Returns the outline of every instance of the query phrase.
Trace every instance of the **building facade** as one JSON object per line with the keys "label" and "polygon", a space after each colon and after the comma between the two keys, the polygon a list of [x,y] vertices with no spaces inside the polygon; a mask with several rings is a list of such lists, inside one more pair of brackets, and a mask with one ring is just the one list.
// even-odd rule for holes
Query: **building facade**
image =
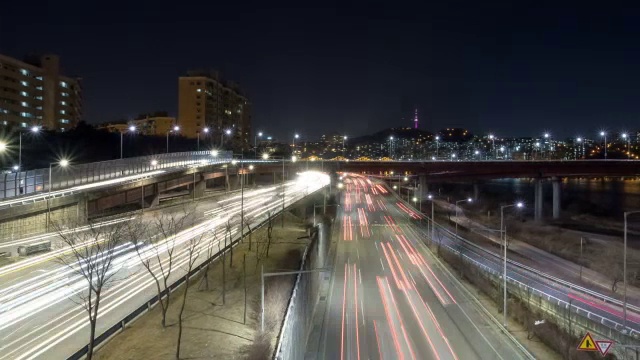
{"label": "building facade", "polygon": [[49,54],[38,57],[32,56],[23,61],[0,54],[0,120],[3,125],[26,128],[35,125],[42,126],[46,129],[64,131],[75,127],[82,118],[83,99],[80,79],[65,76],[60,73],[60,61],[58,56]]}
{"label": "building facade", "polygon": [[[178,122],[181,134],[187,137],[194,138],[205,128],[209,128],[209,136],[220,136],[225,145],[231,140],[233,145],[246,147],[250,144],[251,132],[251,104],[235,83],[222,80],[217,72],[190,71],[187,76],[179,77],[179,86]],[[228,129],[230,134],[225,134]]]}

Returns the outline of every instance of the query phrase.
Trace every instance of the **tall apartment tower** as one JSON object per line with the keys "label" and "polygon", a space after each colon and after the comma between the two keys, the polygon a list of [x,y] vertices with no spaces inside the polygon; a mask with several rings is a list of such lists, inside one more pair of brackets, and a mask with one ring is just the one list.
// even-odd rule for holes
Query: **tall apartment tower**
{"label": "tall apartment tower", "polygon": [[57,55],[46,54],[42,56],[29,56],[23,61],[0,54],[0,123],[5,126],[10,125],[25,128],[36,125],[42,126],[47,129],[64,131],[75,127],[82,117],[82,107],[83,103],[81,83],[79,78],[72,78],[60,74],[60,61]]}
{"label": "tall apartment tower", "polygon": [[414,129],[418,129],[418,122],[419,124],[418,117],[418,111],[416,107],[415,111],[414,120]]}
{"label": "tall apartment tower", "polygon": [[[214,71],[190,71],[187,76],[179,78],[178,126],[180,126],[182,135],[192,138],[196,137],[206,127],[210,129],[206,136],[214,136],[214,143],[219,143],[221,134],[226,144],[231,139],[234,146],[246,147],[249,143],[251,128],[251,104],[239,89],[238,85],[232,82],[222,80],[218,72]],[[223,133],[228,129],[232,133],[228,136]]]}

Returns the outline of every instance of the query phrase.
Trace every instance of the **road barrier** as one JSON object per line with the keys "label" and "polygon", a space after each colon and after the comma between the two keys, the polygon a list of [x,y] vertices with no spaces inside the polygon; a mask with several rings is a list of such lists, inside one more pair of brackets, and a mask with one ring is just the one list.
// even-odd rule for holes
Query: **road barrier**
{"label": "road barrier", "polygon": [[[51,168],[37,169],[0,175],[0,199],[8,199],[31,194],[31,195],[55,190],[59,190],[85,184],[139,174],[156,170],[161,170],[176,167],[182,167],[197,164],[203,162],[207,163],[228,162],[232,157],[232,151],[219,151],[214,157],[211,151],[196,151],[194,152],[181,152],[161,154],[81,164],[69,164],[65,168],[53,163]],[[50,175],[55,182],[51,183]]]}
{"label": "road barrier", "polygon": [[[159,296],[157,294],[109,328],[95,338],[94,345],[96,351],[102,346],[107,343],[110,338],[123,331],[127,325],[131,324],[141,316],[152,309],[158,303],[158,299],[166,297],[168,293],[175,291],[187,280],[187,273],[161,292]],[[218,252],[211,257],[205,260],[191,271],[188,276],[191,279],[209,264],[221,258],[223,254],[228,252],[242,240],[238,231],[236,233],[236,238]],[[67,360],[79,360],[86,356],[88,349],[88,344],[87,344],[70,356]],[[258,230],[264,226],[268,225],[269,220],[266,216],[262,221],[250,228],[250,230],[243,233],[245,237]],[[316,194],[325,188],[321,188],[312,193],[306,193],[300,198],[291,202],[286,206],[285,210],[295,205],[299,201],[307,197]],[[272,214],[272,222],[275,222],[278,214]],[[284,215],[281,211],[278,215],[282,216]]]}

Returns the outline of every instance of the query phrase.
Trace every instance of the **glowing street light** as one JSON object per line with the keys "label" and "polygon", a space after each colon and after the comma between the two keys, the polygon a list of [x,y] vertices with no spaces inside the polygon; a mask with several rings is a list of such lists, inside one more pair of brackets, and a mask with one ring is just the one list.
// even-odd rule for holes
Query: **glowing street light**
{"label": "glowing street light", "polygon": [[264,160],[268,160],[269,158],[269,154],[267,153],[263,153],[262,155],[262,159]]}
{"label": "glowing street light", "polygon": [[[123,159],[123,141],[124,131],[121,131],[120,134],[120,159]],[[132,125],[128,127],[128,131],[130,132],[134,132],[136,131],[136,127],[133,125]]]}
{"label": "glowing street light", "polygon": [[254,165],[249,165],[249,169],[250,171],[254,169]]}
{"label": "glowing street light", "polygon": [[604,131],[600,131],[600,136],[604,138],[604,155],[605,161],[607,158],[607,133]]}
{"label": "glowing street light", "polygon": [[169,153],[169,135],[171,132],[175,132],[177,133],[180,129],[181,128],[177,125],[175,125],[172,129],[172,130],[167,131],[166,136],[166,153]]}
{"label": "glowing street light", "polygon": [[465,199],[459,200],[455,202],[455,209],[456,219],[455,224],[456,222],[455,232],[456,238],[458,235],[458,221],[459,223],[458,214],[458,208],[459,210],[458,204],[462,202],[466,202],[470,203],[473,201],[472,198],[467,198]]}
{"label": "glowing street light", "polygon": [[69,165],[69,161],[68,160],[63,158],[58,163],[50,163],[49,170],[49,194],[51,193],[52,187],[52,182],[53,184],[52,177],[52,166],[55,164],[57,164],[59,167],[64,168],[68,166]]}
{"label": "glowing street light", "polygon": [[495,136],[493,134],[489,134],[489,138],[492,142],[492,149],[494,153],[494,161],[497,157],[497,152],[495,146]]}
{"label": "glowing street light", "polygon": [[506,230],[504,224],[504,209],[512,207],[520,208],[524,207],[523,202],[518,202],[508,205],[504,205],[500,207],[501,219],[500,231],[502,238],[503,236],[502,242],[504,250],[503,259],[503,321],[503,325],[506,329],[507,325],[507,280],[506,282],[507,276],[506,270],[507,268],[507,241]]}
{"label": "glowing street light", "polygon": [[219,155],[219,151],[215,149],[213,150],[211,150],[211,154],[213,157],[217,157]]}
{"label": "glowing street light", "polygon": [[627,148],[628,158],[631,159],[630,144],[630,137],[627,133],[623,133],[622,132],[621,137],[626,140],[627,144]]}
{"label": "glowing street light", "polygon": [[151,166],[155,166],[154,167],[158,165],[158,161],[154,159],[154,160],[151,161]]}
{"label": "glowing street light", "polygon": [[291,158],[292,163],[293,162],[296,162],[297,160],[297,156],[293,155]]}
{"label": "glowing street light", "polygon": [[[200,131],[197,131],[197,151],[199,151],[200,141]],[[201,130],[205,133],[205,137],[209,132],[209,128],[207,127],[205,127]]]}
{"label": "glowing street light", "polygon": [[262,132],[258,132],[254,137],[254,157],[257,158],[257,138],[260,137],[260,139],[263,135],[263,133]]}

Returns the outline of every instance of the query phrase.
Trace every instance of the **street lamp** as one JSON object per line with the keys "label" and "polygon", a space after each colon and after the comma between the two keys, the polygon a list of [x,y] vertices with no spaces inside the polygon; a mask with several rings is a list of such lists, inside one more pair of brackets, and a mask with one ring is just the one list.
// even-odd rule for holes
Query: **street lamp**
{"label": "street lamp", "polygon": [[630,211],[628,212],[624,212],[624,239],[623,262],[623,330],[626,334],[627,312],[627,219],[629,215],[640,213],[640,211]]}
{"label": "street lamp", "polygon": [[630,147],[630,137],[627,133],[623,133],[622,132],[621,137],[627,141],[627,150],[629,160],[631,158]]}
{"label": "street lamp", "polygon": [[[583,159],[585,157],[584,148],[584,139],[581,137],[577,137],[576,140],[576,142],[581,144],[582,146],[582,151],[581,153]],[[576,154],[576,158],[577,160],[577,156]]]}
{"label": "street lamp", "polygon": [[494,161],[497,157],[497,154],[495,146],[495,136],[493,134],[489,134],[489,139],[492,140],[492,149],[494,153]]}
{"label": "street lamp", "polygon": [[[50,163],[49,170],[49,194],[51,193],[52,189],[52,182],[53,184],[52,177],[52,166],[57,163],[54,163]],[[69,161],[66,159],[62,159],[56,164],[58,164],[59,167],[64,168],[68,166],[69,165]]]}
{"label": "street lamp", "polygon": [[219,151],[214,149],[215,150],[211,150],[211,154],[213,157],[217,157],[219,155]]}
{"label": "street lamp", "polygon": [[389,156],[392,160],[393,158],[393,153],[394,151],[393,146],[394,136],[390,136],[389,139],[390,139]]}
{"label": "street lamp", "polygon": [[7,146],[8,145],[4,142],[0,142],[0,152],[2,152],[6,150]]}
{"label": "street lamp", "polygon": [[551,153],[552,145],[550,139],[550,134],[547,132],[546,131],[543,135],[543,136],[545,140],[548,144],[547,157],[548,161],[551,157]]}
{"label": "street lamp", "polygon": [[507,205],[503,205],[500,209],[501,215],[501,219],[500,232],[502,237],[503,242],[502,242],[504,250],[503,261],[503,325],[506,329],[507,325],[507,275],[506,271],[507,267],[507,241],[506,230],[504,226],[504,209],[512,207],[522,208],[525,205],[521,202],[516,202],[518,203]]}
{"label": "street lamp", "polygon": [[451,159],[452,161],[456,158],[456,154],[454,153],[452,154],[451,155]]}
{"label": "street lamp", "polygon": [[269,154],[267,153],[263,153],[262,155],[262,159],[264,160],[268,160],[269,158]]}
{"label": "street lamp", "polygon": [[436,160],[438,158],[439,144],[440,137],[438,136],[435,137],[436,143],[436,155],[434,160]]}
{"label": "street lamp", "polygon": [[150,164],[152,165],[150,166],[154,166],[154,167],[158,165],[158,161],[154,159],[155,160],[152,160]]}
{"label": "street lamp", "polygon": [[292,152],[295,153],[295,143],[296,139],[300,138],[299,137],[299,134],[295,133],[293,137],[293,141]]}
{"label": "street lamp", "polygon": [[181,128],[177,125],[173,127],[173,129],[168,130],[166,134],[166,153],[169,153],[169,135],[171,132],[175,132],[177,133],[180,129]]}
{"label": "street lamp", "polygon": [[[200,145],[200,131],[198,131],[197,134],[197,151],[199,151]],[[209,133],[209,129],[210,128],[206,127],[202,129],[205,134],[207,134]]]}
{"label": "street lamp", "polygon": [[480,156],[480,152],[479,150],[475,150],[474,153],[477,157],[477,158],[479,161],[481,157]]}
{"label": "street lamp", "polygon": [[[123,139],[124,131],[121,131],[120,134],[120,159],[123,159]],[[136,127],[132,125],[128,127],[128,131],[130,132],[134,132],[136,131]]]}
{"label": "street lamp", "polygon": [[[18,171],[18,181],[20,185],[22,182],[21,176],[22,164],[22,137],[23,133],[21,131],[19,134],[19,154],[18,169],[15,170]],[[37,126],[31,126],[30,131],[34,134],[39,132],[41,127]],[[0,151],[4,151],[6,148],[6,144],[4,143],[0,143]],[[22,189],[22,186],[19,187]]]}
{"label": "street lamp", "polygon": [[605,131],[601,131],[600,134],[600,136],[604,138],[604,155],[605,161],[607,158],[607,135]]}
{"label": "street lamp", "polygon": [[257,158],[257,138],[263,136],[263,134],[262,132],[258,132],[254,137],[254,157]]}
{"label": "street lamp", "polygon": [[472,202],[472,198],[467,198],[465,199],[459,200],[455,202],[455,209],[456,219],[455,224],[456,222],[455,233],[456,237],[458,237],[458,220],[459,222],[458,215],[458,203],[464,202],[468,202],[470,203]]}
{"label": "street lamp", "polygon": [[345,150],[345,141],[347,140],[347,136],[343,136],[342,147],[342,155],[344,158]]}
{"label": "street lamp", "polygon": [[221,133],[220,149],[221,148],[223,147],[223,138],[225,134],[229,136],[231,134],[231,130],[230,129],[226,129],[225,131]]}

